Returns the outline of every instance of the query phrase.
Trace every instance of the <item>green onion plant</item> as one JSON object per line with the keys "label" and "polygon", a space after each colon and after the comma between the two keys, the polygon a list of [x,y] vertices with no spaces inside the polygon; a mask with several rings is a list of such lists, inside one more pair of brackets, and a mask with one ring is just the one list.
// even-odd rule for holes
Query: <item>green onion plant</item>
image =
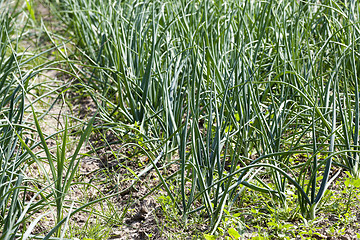
{"label": "green onion plant", "polygon": [[209,227],[215,232],[225,210],[236,204],[236,200],[245,192],[244,187],[273,196],[281,207],[287,207],[288,189],[291,184],[297,191],[298,199],[297,208],[305,218],[313,219],[324,195],[340,172],[334,172],[334,164],[350,171],[358,177],[359,118],[358,53],[358,28],[359,4],[354,1],[282,1],[278,0],[256,1],[199,1],[195,0],[167,1],[146,0],[133,2],[104,0],[65,0],[58,12],[65,15],[63,19],[77,38],[79,59],[86,62],[80,72],[84,79],[81,86],[87,90],[96,103],[104,129],[112,128],[124,136],[136,128],[143,141],[145,151],[164,149],[164,156],[179,167],[176,177],[167,178],[158,171],[164,187],[186,222],[190,215],[204,211],[209,217]]}

